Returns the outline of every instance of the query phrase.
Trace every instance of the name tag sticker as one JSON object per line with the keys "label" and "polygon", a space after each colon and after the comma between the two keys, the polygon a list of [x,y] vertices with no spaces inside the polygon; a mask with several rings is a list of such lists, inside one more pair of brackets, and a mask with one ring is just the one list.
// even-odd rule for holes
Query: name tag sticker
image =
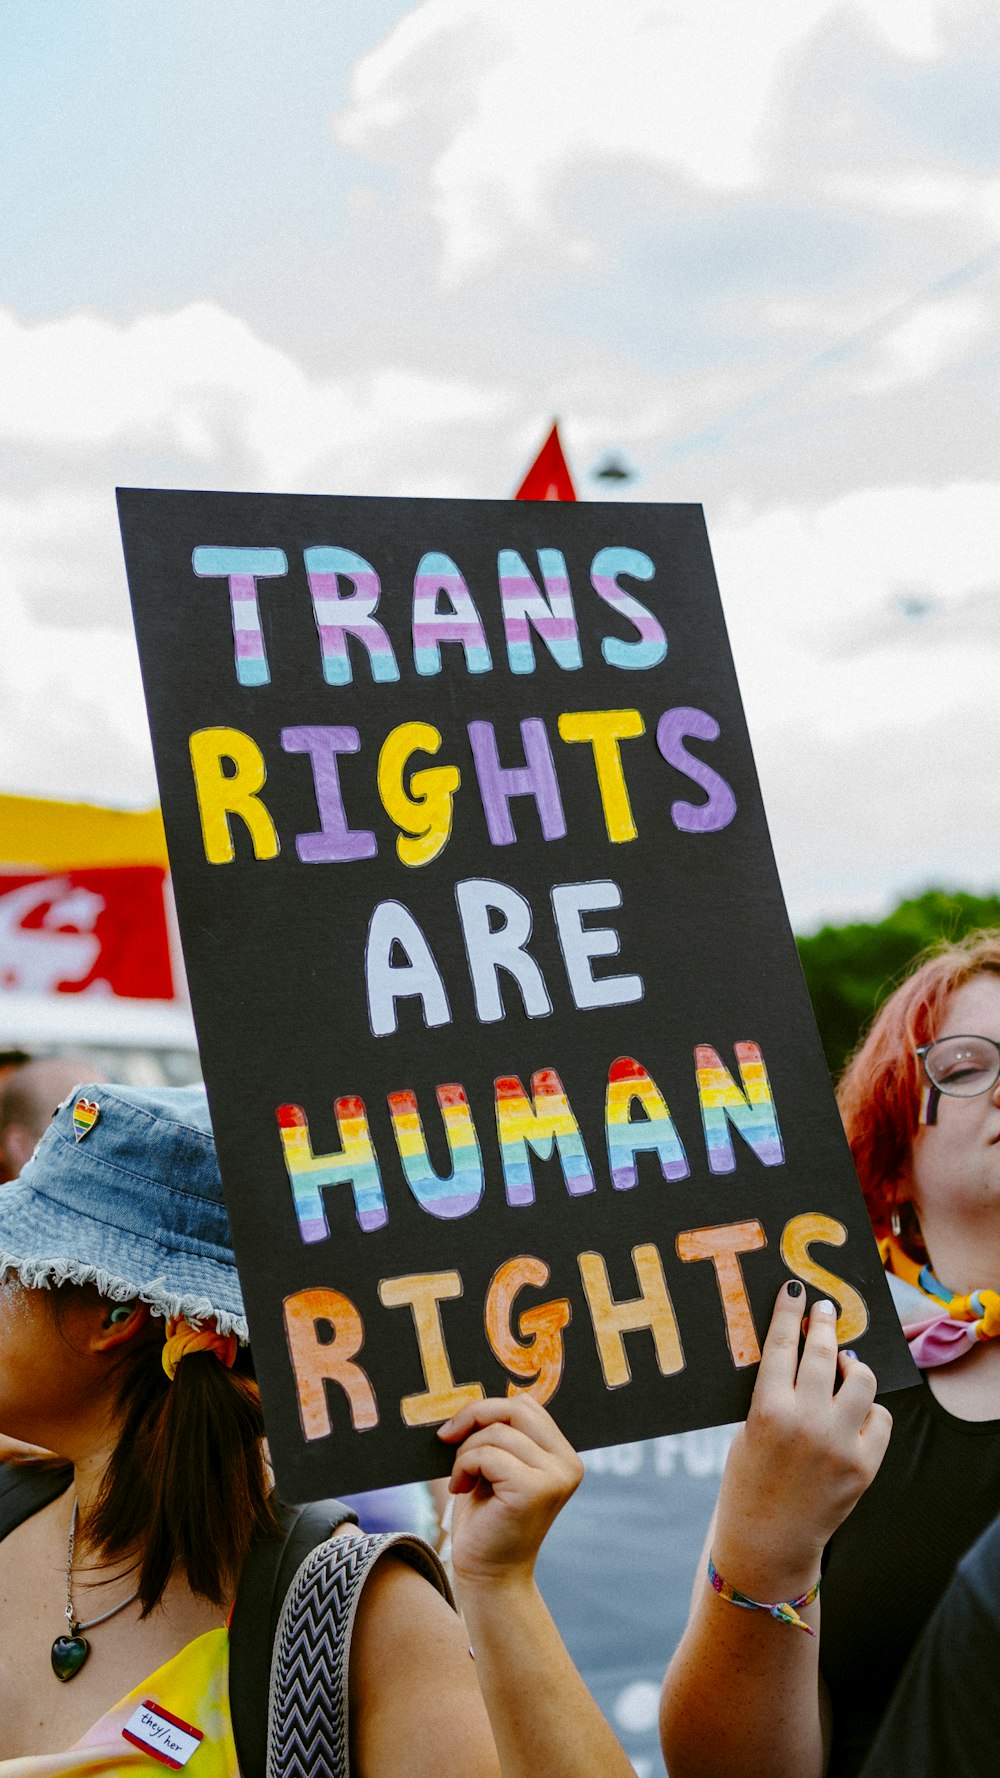
{"label": "name tag sticker", "polygon": [[173,1770],[179,1770],[187,1763],[203,1739],[202,1731],[186,1723],[152,1700],[146,1700],[131,1716],[122,1731],[124,1738]]}

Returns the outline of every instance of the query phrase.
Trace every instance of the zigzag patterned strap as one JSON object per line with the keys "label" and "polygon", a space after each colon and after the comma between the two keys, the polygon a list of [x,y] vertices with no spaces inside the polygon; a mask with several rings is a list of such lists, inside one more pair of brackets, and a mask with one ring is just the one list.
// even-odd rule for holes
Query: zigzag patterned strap
{"label": "zigzag patterned strap", "polygon": [[368,1535],[352,1532],[322,1543],[302,1562],[288,1590],[276,1633],[271,1672],[266,1778],[349,1778],[348,1691],[350,1646],[357,1607],[363,1585],[378,1560],[388,1551],[412,1564],[454,1606],[453,1596],[441,1563],[429,1545],[408,1534]]}

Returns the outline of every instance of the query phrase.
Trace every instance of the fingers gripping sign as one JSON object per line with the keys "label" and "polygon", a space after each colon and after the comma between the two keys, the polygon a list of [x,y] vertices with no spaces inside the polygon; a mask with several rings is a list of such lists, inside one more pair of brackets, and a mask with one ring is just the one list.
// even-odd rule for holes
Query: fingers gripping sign
{"label": "fingers gripping sign", "polygon": [[749,1416],[733,1442],[722,1485],[714,1553],[717,1569],[738,1588],[756,1598],[787,1599],[805,1592],[818,1576],[824,1546],[876,1475],[888,1444],[892,1417],[876,1400],[875,1374],[851,1352],[837,1352],[835,1305],[826,1300],[816,1303],[803,1324],[803,1286],[793,1279],[779,1293],[764,1346]]}
{"label": "fingers gripping sign", "polygon": [[470,1404],[439,1428],[438,1437],[458,1448],[449,1486],[455,1500],[452,1533],[452,1562],[457,1579],[531,1577],[541,1542],[561,1509],[576,1489],[584,1473],[582,1462],[544,1408],[528,1395],[508,1399],[492,1398]]}

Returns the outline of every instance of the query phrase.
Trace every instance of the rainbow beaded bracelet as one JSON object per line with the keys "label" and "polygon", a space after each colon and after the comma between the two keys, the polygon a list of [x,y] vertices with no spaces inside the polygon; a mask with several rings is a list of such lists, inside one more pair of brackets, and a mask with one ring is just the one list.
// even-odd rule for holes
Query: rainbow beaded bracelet
{"label": "rainbow beaded bracelet", "polygon": [[710,1554],[708,1559],[707,1574],[713,1590],[726,1601],[747,1609],[766,1612],[777,1620],[798,1628],[813,1636],[816,1631],[799,1616],[800,1609],[812,1603],[820,1592],[821,1578],[806,1592],[793,1600],[770,1603],[755,1600],[737,1590],[720,1575]]}

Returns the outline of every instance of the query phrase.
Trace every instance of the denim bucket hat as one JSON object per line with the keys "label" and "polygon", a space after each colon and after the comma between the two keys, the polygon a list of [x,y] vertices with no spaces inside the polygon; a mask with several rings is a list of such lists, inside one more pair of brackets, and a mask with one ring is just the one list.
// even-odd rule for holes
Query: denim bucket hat
{"label": "denim bucket hat", "polygon": [[196,1324],[209,1321],[246,1344],[248,1331],[204,1089],[200,1086],[153,1089],[101,1084],[79,1086],[62,1104],[18,1179],[0,1186],[0,1277],[15,1275],[27,1288],[92,1283],[112,1301],[143,1300],[158,1317],[181,1317]]}

